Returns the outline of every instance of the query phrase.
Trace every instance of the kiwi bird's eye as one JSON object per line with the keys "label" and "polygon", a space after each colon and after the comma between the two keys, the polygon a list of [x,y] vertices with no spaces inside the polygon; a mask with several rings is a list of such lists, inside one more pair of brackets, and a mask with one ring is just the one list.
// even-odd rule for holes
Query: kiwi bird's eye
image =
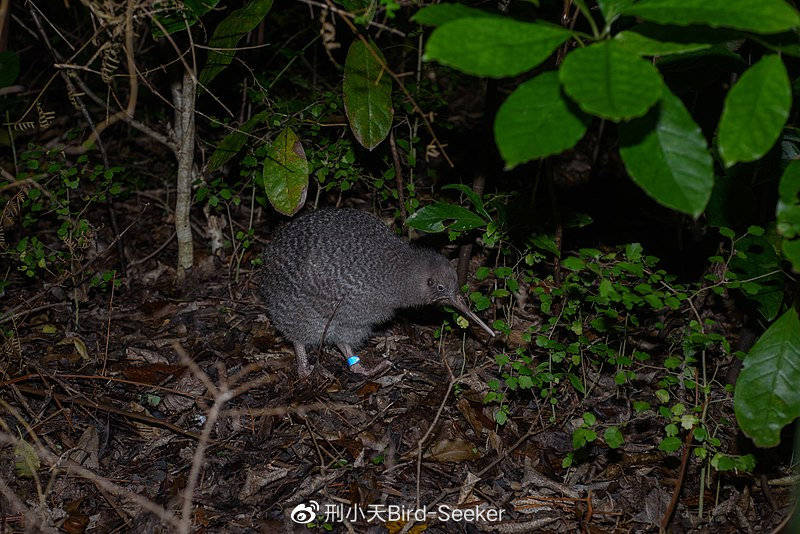
{"label": "kiwi bird's eye", "polygon": [[437,287],[437,291],[440,292],[444,292],[445,288],[442,284],[438,284]]}
{"label": "kiwi bird's eye", "polygon": [[427,281],[427,285],[429,286],[433,286],[434,284],[434,280],[431,278],[430,277]]}

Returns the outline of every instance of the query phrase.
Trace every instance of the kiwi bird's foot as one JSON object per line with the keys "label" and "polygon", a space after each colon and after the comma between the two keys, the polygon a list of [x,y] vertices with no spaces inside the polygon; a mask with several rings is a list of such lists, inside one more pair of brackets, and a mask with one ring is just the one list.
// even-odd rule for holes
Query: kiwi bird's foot
{"label": "kiwi bird's foot", "polygon": [[392,365],[386,360],[384,360],[379,364],[372,368],[368,368],[363,365],[358,357],[354,353],[351,347],[346,344],[337,344],[338,347],[347,361],[350,371],[365,376],[374,376],[388,369]]}
{"label": "kiwi bird's foot", "polygon": [[356,363],[350,366],[350,371],[365,376],[373,376],[377,375],[390,368],[391,364],[386,360],[384,360],[372,368],[367,368],[360,363]]}
{"label": "kiwi bird's foot", "polygon": [[308,363],[308,359],[304,344],[294,343],[294,346],[296,357],[297,372],[299,377],[304,379],[309,377],[314,367]]}

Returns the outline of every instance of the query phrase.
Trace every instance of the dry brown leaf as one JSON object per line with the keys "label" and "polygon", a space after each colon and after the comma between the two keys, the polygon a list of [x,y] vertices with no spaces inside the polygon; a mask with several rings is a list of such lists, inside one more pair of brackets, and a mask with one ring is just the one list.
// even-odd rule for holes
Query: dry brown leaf
{"label": "dry brown leaf", "polygon": [[434,444],[429,450],[425,458],[439,462],[450,462],[471,461],[480,458],[481,454],[473,444],[464,440],[443,440]]}

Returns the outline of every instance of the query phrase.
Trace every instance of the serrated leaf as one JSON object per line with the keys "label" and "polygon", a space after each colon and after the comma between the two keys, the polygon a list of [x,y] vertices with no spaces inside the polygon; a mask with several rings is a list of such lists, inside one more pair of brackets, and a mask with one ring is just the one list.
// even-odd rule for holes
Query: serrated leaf
{"label": "serrated leaf", "polygon": [[787,72],[779,56],[775,55],[767,55],[747,70],[730,90],[726,96],[719,128],[719,151],[727,168],[739,161],[752,161],[760,158],[774,145],[788,117],[791,104],[791,89]]}
{"label": "serrated leaf", "polygon": [[263,163],[263,178],[267,197],[274,208],[281,213],[290,216],[297,212],[304,204],[307,192],[309,168],[303,147],[298,137],[289,127],[280,133],[269,147],[267,155]]}
{"label": "serrated leaf", "polygon": [[218,169],[239,152],[251,136],[246,135],[254,128],[265,120],[269,114],[269,111],[262,111],[252,117],[237,129],[231,133],[225,136],[215,149],[208,161],[207,168],[207,172],[212,172]]}
{"label": "serrated leaf", "polygon": [[[343,85],[343,95],[346,114],[354,135],[360,144],[371,150],[381,142],[388,134],[393,120],[393,110],[391,98],[392,82],[389,75],[364,42],[356,39],[349,48],[345,63]],[[374,43],[369,43],[373,50],[383,59],[383,55]]]}
{"label": "serrated leaf", "polygon": [[0,88],[6,87],[12,85],[16,80],[20,71],[20,60],[18,55],[13,51],[8,50],[0,52]]}
{"label": "serrated leaf", "polygon": [[[170,34],[187,29],[197,23],[200,17],[208,12],[218,4],[220,0],[183,0],[179,2],[172,0],[167,0],[163,6],[155,6],[165,8],[165,13],[155,15],[159,22],[164,28],[167,34]],[[164,36],[164,32],[157,25],[153,25],[152,32],[153,37],[157,39]]]}
{"label": "serrated leaf", "polygon": [[666,206],[697,217],[704,209],[711,195],[714,183],[713,162],[701,131],[678,97],[666,90],[660,104],[644,117],[620,125],[620,154],[633,181],[658,202]]}
{"label": "serrated leaf", "polygon": [[264,18],[272,5],[272,0],[251,0],[247,5],[230,13],[226,18],[221,21],[214,31],[208,45],[210,49],[206,63],[199,76],[200,83],[206,85],[210,82],[231,63],[235,54],[235,49],[240,39],[257,26]]}
{"label": "serrated leaf", "polygon": [[689,25],[694,24],[705,24],[712,27],[727,27],[767,34],[780,32],[800,26],[800,16],[792,7],[782,0],[643,0],[623,10],[625,14],[638,16],[644,19],[663,24]]}
{"label": "serrated leaf", "polygon": [[444,231],[446,227],[450,230],[463,231],[486,226],[486,221],[472,211],[457,205],[443,202],[437,202],[420,209],[406,219],[406,225],[421,231],[431,233]]}
{"label": "serrated leaf", "polygon": [[617,121],[643,116],[661,96],[663,84],[660,75],[654,66],[637,55],[627,50],[613,40],[607,40],[587,47],[574,50],[566,56],[560,70],[560,79],[566,92],[586,112],[605,118]]}
{"label": "serrated leaf", "polygon": [[484,206],[483,201],[479,195],[471,188],[463,184],[449,184],[442,187],[442,190],[456,190],[462,193],[469,199],[473,206],[483,217],[490,218],[490,216]]}
{"label": "serrated leaf", "polygon": [[734,396],[734,407],[737,420],[742,431],[747,435],[760,447],[772,447],[779,443],[781,429],[800,415],[800,324],[797,311],[793,308],[787,311],[767,329],[752,348],[743,363],[743,368],[736,384]]}
{"label": "serrated leaf", "polygon": [[15,461],[15,472],[19,478],[32,478],[35,472],[40,468],[41,462],[35,450],[32,445],[23,439],[19,439],[14,449]]}
{"label": "serrated leaf", "polygon": [[555,242],[554,237],[551,235],[538,234],[530,239],[531,245],[535,247],[545,251],[550,252],[556,256],[560,256],[560,251],[558,247]]}
{"label": "serrated leaf", "polygon": [[434,60],[469,74],[499,78],[516,75],[531,69],[541,63],[559,46],[570,37],[570,32],[558,26],[541,23],[528,23],[505,18],[479,17],[467,17],[448,22],[434,30],[426,45],[425,60]]}
{"label": "serrated leaf", "polygon": [[590,118],[582,112],[568,99],[562,93],[557,72],[549,70],[520,85],[505,101],[499,108],[494,123],[494,135],[499,150],[509,169],[518,164],[553,154],[557,154],[574,146],[585,134]]}
{"label": "serrated leaf", "polygon": [[461,4],[453,3],[442,3],[427,6],[419,10],[416,14],[412,16],[411,20],[422,25],[434,26],[438,26],[457,19],[470,17],[474,18],[481,17],[502,17],[499,15],[495,14]]}
{"label": "serrated leaf", "polygon": [[585,261],[577,257],[571,256],[564,259],[561,263],[562,267],[566,268],[573,271],[579,271],[586,267]]}
{"label": "serrated leaf", "polygon": [[744,253],[744,257],[736,256],[730,260],[730,270],[741,280],[754,279],[749,285],[744,287],[746,296],[757,303],[759,311],[767,321],[772,321],[779,313],[784,291],[784,276],[780,269],[780,261],[769,240],[762,236],[747,235],[736,241],[736,250]]}

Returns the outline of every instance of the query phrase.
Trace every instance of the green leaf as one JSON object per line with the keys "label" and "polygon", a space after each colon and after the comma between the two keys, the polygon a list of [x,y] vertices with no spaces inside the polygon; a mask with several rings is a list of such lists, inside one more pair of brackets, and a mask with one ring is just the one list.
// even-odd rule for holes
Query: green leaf
{"label": "green leaf", "polygon": [[575,256],[571,256],[564,259],[561,264],[565,268],[574,271],[579,271],[585,268],[585,261]]}
{"label": "green leaf", "polygon": [[262,111],[252,117],[239,128],[225,136],[215,149],[208,161],[207,168],[207,172],[212,172],[218,169],[239,152],[245,144],[251,138],[247,134],[255,127],[264,121],[269,114],[269,111]]}
{"label": "green leaf", "polygon": [[711,466],[720,471],[732,471],[735,467],[735,462],[734,458],[728,455],[721,453],[716,453],[712,458],[710,462]]}
{"label": "green leaf", "polygon": [[707,143],[700,130],[679,98],[666,90],[660,104],[643,118],[620,125],[620,154],[633,181],[658,202],[666,206],[697,217],[704,209],[711,195],[714,183],[713,160],[707,149]]}
{"label": "green leaf", "polygon": [[538,234],[533,237],[530,240],[531,245],[537,248],[551,253],[557,256],[560,256],[560,251],[552,235]]}
{"label": "green leaf", "polygon": [[231,63],[235,54],[235,49],[240,39],[257,26],[264,18],[272,5],[272,0],[251,0],[247,5],[230,13],[226,18],[222,20],[216,28],[208,44],[210,48],[206,63],[199,76],[200,83],[204,85],[208,84]]}
{"label": "green leaf", "polygon": [[569,38],[571,32],[558,26],[541,23],[528,23],[500,17],[467,17],[448,22],[434,30],[426,45],[425,60],[434,60],[469,74],[499,78],[516,75],[531,69],[541,63],[560,45]]}
{"label": "green leaf", "polygon": [[659,443],[658,449],[663,451],[669,453],[677,451],[681,447],[682,443],[678,437],[667,437]]}
{"label": "green leaf", "polygon": [[480,216],[465,208],[454,204],[443,202],[437,202],[420,209],[406,219],[406,225],[421,231],[431,233],[444,231],[446,227],[451,230],[462,231],[483,227],[487,224]]}
{"label": "green leaf", "polygon": [[615,449],[621,446],[624,442],[624,438],[618,427],[613,426],[607,428],[604,432],[604,441],[610,448]]}
{"label": "green leaf", "polygon": [[616,121],[642,116],[660,98],[663,85],[660,74],[652,64],[629,51],[613,40],[607,40],[587,47],[574,50],[566,56],[560,70],[560,79],[567,94],[576,101],[585,112]]}
{"label": "green leaf", "polygon": [[706,28],[689,28],[643,23],[618,33],[614,39],[624,48],[641,56],[662,56],[709,49],[717,42],[724,42],[732,32],[714,32]]}
{"label": "green leaf", "polygon": [[32,478],[34,474],[40,467],[40,460],[35,450],[32,445],[23,439],[19,439],[14,449],[15,461],[15,469],[16,473],[19,478]]}
{"label": "green leaf", "polygon": [[786,312],[760,337],[744,360],[742,371],[737,381],[734,396],[734,407],[737,420],[741,429],[760,447],[772,447],[779,443],[781,429],[800,415],[800,324],[797,311],[793,308]]}
{"label": "green leaf", "polygon": [[0,53],[0,88],[12,85],[19,75],[20,69],[20,60],[18,55],[13,51],[7,50]]}
{"label": "green leaf", "polygon": [[572,437],[573,449],[577,450],[585,446],[586,444],[595,440],[597,436],[596,432],[590,429],[579,427],[574,430]]}
{"label": "green leaf", "polygon": [[[208,12],[218,4],[220,0],[184,0],[180,2],[173,0],[168,0],[167,5],[166,14],[162,15],[156,15],[157,19],[165,29],[167,34],[170,34],[187,29],[197,23],[200,17]],[[164,32],[155,24],[152,29],[152,36],[157,39],[164,36]]]}
{"label": "green leaf", "polygon": [[800,170],[800,160],[792,160],[787,166],[784,171],[781,178],[778,189],[780,201],[786,204],[791,204],[800,202]]}
{"label": "green leaf", "polygon": [[792,264],[793,268],[796,272],[800,272],[800,239],[793,240],[784,240],[782,244],[782,251],[785,256]]}
{"label": "green leaf", "polygon": [[800,160],[793,160],[786,168],[781,178],[779,186],[779,198],[776,209],[777,221],[777,231],[783,237],[782,248],[783,253],[793,266],[794,270],[800,271]]}
{"label": "green leaf", "polygon": [[786,69],[778,55],[767,55],[746,71],[726,95],[723,111],[719,126],[719,151],[726,166],[729,167],[739,161],[752,161],[760,158],[774,145],[788,117],[791,104],[791,89]]}
{"label": "green leaf", "polygon": [[435,26],[439,26],[446,23],[460,18],[495,17],[501,18],[501,16],[461,4],[453,3],[442,3],[427,6],[419,10],[416,14],[412,16],[411,20],[422,25]]}
{"label": "green leaf", "polygon": [[263,163],[263,176],[266,193],[271,204],[277,211],[286,215],[294,215],[303,205],[307,195],[309,167],[302,144],[296,135],[290,128],[286,128],[276,138],[270,146],[266,157]]}
{"label": "green leaf", "polygon": [[598,0],[598,4],[605,20],[607,25],[609,26],[629,7],[634,4],[634,0]]}
{"label": "green leaf", "polygon": [[780,32],[800,26],[800,17],[794,9],[782,0],[643,0],[625,9],[624,14],[638,16],[657,23],[682,25],[703,24],[713,27],[727,27],[767,34]]}
{"label": "green leaf", "polygon": [[736,255],[730,262],[730,270],[736,274],[739,280],[755,279],[743,288],[745,296],[756,302],[759,310],[767,321],[772,321],[779,313],[784,291],[784,276],[781,270],[780,261],[768,238],[761,236],[749,235],[743,237],[736,242],[736,250],[746,253],[742,256]]}
{"label": "green leaf", "polygon": [[[393,111],[391,98],[392,84],[391,78],[364,42],[355,39],[350,47],[346,58],[343,83],[343,95],[345,110],[354,136],[363,146],[371,150],[387,137],[392,123]],[[375,44],[369,43],[374,52],[383,60],[383,56]]]}
{"label": "green leaf", "polygon": [[442,190],[457,190],[467,197],[478,212],[484,217],[488,219],[491,217],[486,210],[482,198],[471,188],[463,184],[449,184],[442,187]]}
{"label": "green leaf", "polygon": [[505,101],[498,110],[494,123],[494,132],[496,143],[508,169],[531,160],[562,152],[574,146],[585,134],[590,118],[574,106],[562,93],[557,72],[548,71],[520,85]]}

